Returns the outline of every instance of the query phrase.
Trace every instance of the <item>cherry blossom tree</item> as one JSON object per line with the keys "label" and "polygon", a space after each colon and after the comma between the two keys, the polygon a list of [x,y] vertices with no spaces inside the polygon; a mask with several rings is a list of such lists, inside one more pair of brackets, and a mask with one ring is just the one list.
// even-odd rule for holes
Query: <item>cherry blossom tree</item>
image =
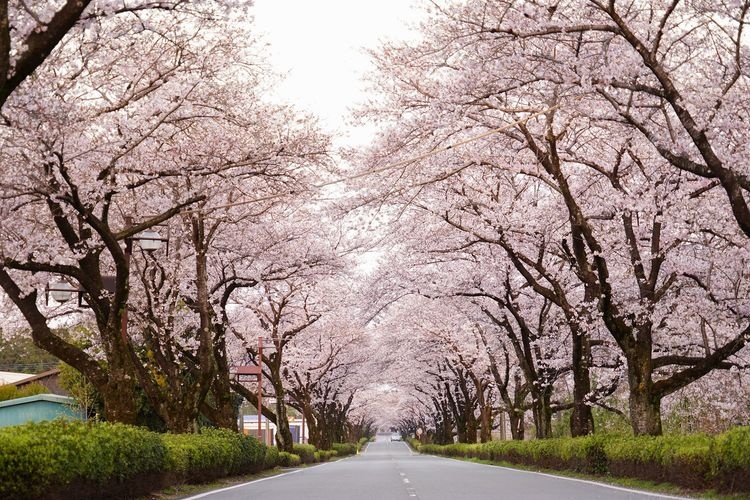
{"label": "cherry blossom tree", "polygon": [[[433,15],[423,26],[424,41],[385,48],[374,56],[379,70],[372,79],[381,99],[372,101],[363,114],[389,124],[368,157],[367,168],[376,171],[382,187],[364,192],[370,203],[387,197],[403,207],[419,207],[473,238],[466,244],[492,244],[505,251],[509,263],[535,293],[556,305],[571,332],[575,409],[572,423],[574,435],[592,432],[590,406],[594,398],[589,376],[595,346],[621,351],[628,376],[631,423],[636,434],[660,434],[660,400],[715,369],[732,367],[747,341],[742,267],[725,269],[724,281],[715,273],[727,240],[742,263],[747,248],[727,219],[733,215],[741,224],[741,203],[721,204],[701,177],[716,178],[732,197],[732,174],[698,166],[712,155],[696,134],[691,135],[686,103],[653,105],[660,98],[651,90],[667,81],[654,73],[660,39],[673,41],[675,71],[682,72],[686,22],[667,35],[672,13],[690,11],[678,2],[649,18],[666,20],[651,31],[656,48],[642,73],[650,75],[647,84],[638,76],[645,54],[628,40],[616,3],[578,2],[562,5],[531,2],[468,3],[460,5],[433,5]],[[730,61],[741,57],[742,8],[733,14],[701,7],[691,14],[708,31],[726,21]],[[729,83],[718,111],[745,82],[740,64],[728,63],[740,69],[716,72]],[[627,16],[635,25],[649,13],[634,8]],[[690,341],[676,342],[676,323],[689,332]],[[711,68],[707,59],[690,58],[691,75],[699,74],[694,63]],[[707,330],[727,332],[710,344],[704,341]],[[694,162],[690,175],[671,169],[677,164],[685,167],[687,158]],[[685,129],[681,140],[673,125],[675,115]],[[628,48],[613,33],[627,40]]]}
{"label": "cherry blossom tree", "polygon": [[[214,348],[221,350],[221,335],[214,336],[212,294],[220,296],[239,282],[231,279],[209,284],[209,262],[218,228],[235,218],[235,228],[259,206],[248,210],[248,201],[261,194],[276,196],[297,182],[303,155],[324,156],[326,140],[309,121],[286,107],[262,103],[250,89],[264,90],[262,59],[254,67],[246,63],[257,54],[237,40],[250,40],[243,27],[222,16],[216,3],[174,10],[183,3],[97,4],[60,36],[57,45],[35,69],[33,83],[13,86],[4,107],[3,162],[14,167],[3,170],[4,215],[0,283],[31,325],[35,342],[85,374],[102,394],[108,419],[131,422],[135,419],[134,386],[139,383],[162,418],[176,431],[189,428],[219,374],[228,379],[226,355],[217,357]],[[186,277],[169,274],[180,266],[141,255],[134,259],[140,272],[150,309],[140,310],[141,332],[125,335],[130,282],[131,255],[138,233],[163,223],[190,206],[183,217],[189,241],[175,257],[192,262],[195,288],[191,293],[180,280]],[[62,276],[82,292],[95,317],[98,331],[93,349],[85,350],[50,331],[45,308],[39,306],[38,293],[52,273]],[[194,330],[185,360],[191,359],[194,384],[185,384],[185,364],[174,364],[181,346],[174,344],[176,336]],[[187,304],[198,317],[178,327],[174,324],[176,304]],[[20,13],[39,23],[37,12],[22,3]],[[223,426],[235,426],[234,413],[223,410]],[[68,11],[81,3],[67,2],[62,9]],[[108,275],[114,275],[114,287],[108,287]],[[139,348],[144,333],[147,349]]]}

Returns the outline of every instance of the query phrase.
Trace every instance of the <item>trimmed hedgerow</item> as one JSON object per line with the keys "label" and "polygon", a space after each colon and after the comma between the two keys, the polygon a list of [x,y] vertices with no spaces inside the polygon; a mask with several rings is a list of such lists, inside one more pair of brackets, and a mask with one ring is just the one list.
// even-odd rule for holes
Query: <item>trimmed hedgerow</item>
{"label": "trimmed hedgerow", "polygon": [[265,451],[264,462],[265,468],[273,468],[281,464],[280,452],[276,447],[270,446],[266,446]]}
{"label": "trimmed hedgerow", "polygon": [[607,441],[604,448],[608,464],[609,474],[620,476],[630,476],[660,482],[671,482],[686,487],[699,489],[708,487],[712,484],[711,461],[714,455],[711,450],[714,438],[706,435],[697,434],[693,435],[669,436],[645,436],[611,439]]}
{"label": "trimmed hedgerow", "polygon": [[358,445],[354,443],[333,443],[332,448],[336,453],[339,457],[356,454],[358,450]]}
{"label": "trimmed hedgerow", "polygon": [[63,487],[75,482],[100,484],[123,482],[131,478],[163,471],[166,458],[166,449],[159,435],[139,428],[118,424],[89,424],[82,422],[58,420],[49,422],[33,423],[0,429],[0,498],[24,498],[43,497],[47,491],[54,487]]}
{"label": "trimmed hedgerow", "polygon": [[168,451],[166,469],[186,479],[204,481],[219,477],[262,470],[265,465],[266,449],[256,439],[225,429],[205,429],[199,434],[166,434],[161,436]]}
{"label": "trimmed hedgerow", "polygon": [[421,452],[456,457],[476,458],[493,461],[501,461],[558,470],[572,470],[594,474],[607,474],[663,482],[670,482],[684,487],[698,489],[714,488],[724,491],[750,491],[750,427],[739,427],[715,437],[699,434],[691,435],[650,437],[600,436],[522,441],[496,441],[480,444],[470,444],[460,443],[448,445],[419,444],[416,440],[409,443]]}
{"label": "trimmed hedgerow", "polygon": [[299,456],[303,464],[308,464],[317,462],[315,455],[316,447],[312,445],[306,444],[293,444],[293,453]]}
{"label": "trimmed hedgerow", "polygon": [[721,435],[717,436],[713,443],[712,455],[716,459],[712,461],[712,473],[720,490],[731,492],[735,491],[750,492],[750,426],[735,428]]}
{"label": "trimmed hedgerow", "polygon": [[282,451],[279,451],[279,465],[283,467],[296,467],[301,464],[301,460],[299,455],[294,454]]}
{"label": "trimmed hedgerow", "polygon": [[337,455],[337,452],[334,450],[318,450],[314,452],[314,456],[315,462],[326,462]]}
{"label": "trimmed hedgerow", "polygon": [[257,471],[277,465],[280,460],[278,452],[267,452],[266,447],[253,438],[227,430],[205,429],[200,434],[162,435],[141,428],[119,424],[81,422],[58,420],[0,429],[0,498],[130,498],[142,496],[154,489],[181,482],[200,482],[224,476]]}

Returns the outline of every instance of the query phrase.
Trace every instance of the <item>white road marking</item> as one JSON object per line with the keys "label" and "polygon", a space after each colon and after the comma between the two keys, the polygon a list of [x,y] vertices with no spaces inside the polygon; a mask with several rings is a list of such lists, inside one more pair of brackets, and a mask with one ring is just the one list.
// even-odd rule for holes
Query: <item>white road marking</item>
{"label": "white road marking", "polygon": [[293,474],[328,465],[346,460],[352,457],[348,457],[334,462],[329,462],[295,470],[272,476],[251,481],[244,483],[220,489],[213,490],[183,499],[184,500],[192,500],[207,497],[217,493],[227,491],[246,486],[251,484],[274,479]]}
{"label": "white road marking", "polygon": [[403,482],[406,484],[409,484],[410,482],[408,478],[403,478]]}
{"label": "white road marking", "polygon": [[497,465],[477,463],[453,458],[434,455],[422,455],[441,459],[494,468],[498,468],[516,472],[540,475],[549,477],[599,486],[611,489],[660,498],[682,500],[688,499],[688,497],[683,497],[668,495],[652,492],[621,487],[599,482],[569,477],[534,471],[530,471]]}
{"label": "white road marking", "polygon": [[409,451],[410,455],[415,455],[411,448],[406,442],[402,441],[401,443],[405,446],[406,446],[408,451]]}

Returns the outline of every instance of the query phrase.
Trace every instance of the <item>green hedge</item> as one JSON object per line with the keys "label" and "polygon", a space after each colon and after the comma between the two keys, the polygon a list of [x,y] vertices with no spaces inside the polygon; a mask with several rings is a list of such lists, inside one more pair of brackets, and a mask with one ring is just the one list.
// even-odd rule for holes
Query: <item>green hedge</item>
{"label": "green hedge", "polygon": [[132,498],[146,495],[149,491],[180,482],[199,482],[229,475],[256,471],[279,464],[279,457],[253,438],[226,430],[205,429],[199,434],[172,435],[155,433],[141,428],[119,424],[56,420],[51,422],[33,423],[0,429],[0,498]]}
{"label": "green hedge", "polygon": [[353,443],[333,443],[332,449],[336,452],[337,456],[341,457],[349,455],[355,455],[358,451],[359,448],[357,444]]}
{"label": "green hedge", "polygon": [[183,477],[193,480],[204,481],[219,477],[262,470],[266,464],[266,448],[255,439],[226,429],[205,429],[199,434],[165,434],[161,436],[167,451],[166,469]]}
{"label": "green hedge", "polygon": [[281,465],[281,452],[277,448],[272,446],[268,446],[265,450],[264,462],[265,468],[269,469]]}
{"label": "green hedge", "polygon": [[293,453],[299,456],[303,464],[308,464],[317,462],[315,455],[316,450],[317,451],[315,446],[307,444],[293,444]]}
{"label": "green hedge", "polygon": [[326,462],[333,458],[337,456],[337,452],[334,450],[318,450],[314,452],[314,462]]}
{"label": "green hedge", "polygon": [[81,422],[59,420],[50,422],[34,423],[0,429],[0,498],[25,498],[44,497],[44,493],[54,487],[63,486],[77,481],[87,485],[123,482],[129,479],[163,471],[167,456],[167,450],[159,435],[139,428],[117,424],[89,424]]}
{"label": "green hedge", "polygon": [[712,443],[712,454],[715,458],[712,462],[712,474],[725,491],[735,491],[750,492],[750,426],[748,427],[738,427],[718,436]]}
{"label": "green hedge", "polygon": [[692,435],[651,437],[599,436],[522,441],[495,441],[481,444],[421,445],[415,440],[410,443],[421,452],[456,457],[474,458],[498,462],[505,462],[561,470],[571,470],[593,474],[607,474],[615,476],[632,477],[660,482],[669,482],[689,488],[700,489],[714,488],[725,492],[750,491],[750,427],[739,427],[715,437],[700,434]]}
{"label": "green hedge", "polygon": [[278,465],[285,467],[296,467],[301,464],[301,460],[299,455],[294,454],[282,451],[279,454],[279,461]]}
{"label": "green hedge", "polygon": [[186,482],[202,482],[225,476],[248,473],[278,466],[294,467],[304,463],[324,462],[336,457],[357,452],[357,445],[349,443],[335,444],[332,450],[318,450],[312,445],[294,445],[295,454],[282,452],[275,448],[262,445],[254,438],[224,429],[204,429],[198,434],[159,434],[141,428],[119,424],[81,422],[59,420],[0,429],[0,499],[51,498],[137,498],[171,484]]}

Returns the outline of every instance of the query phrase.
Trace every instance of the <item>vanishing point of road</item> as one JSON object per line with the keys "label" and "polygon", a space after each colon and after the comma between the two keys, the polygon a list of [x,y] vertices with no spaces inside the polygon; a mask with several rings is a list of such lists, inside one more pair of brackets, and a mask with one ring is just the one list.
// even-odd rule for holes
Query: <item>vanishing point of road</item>
{"label": "vanishing point of road", "polygon": [[413,453],[405,442],[390,442],[388,436],[378,436],[377,441],[370,443],[361,455],[306,468],[298,469],[274,476],[194,496],[189,499],[224,500],[256,499],[281,500],[413,500],[558,499],[595,500],[677,498],[585,481]]}

